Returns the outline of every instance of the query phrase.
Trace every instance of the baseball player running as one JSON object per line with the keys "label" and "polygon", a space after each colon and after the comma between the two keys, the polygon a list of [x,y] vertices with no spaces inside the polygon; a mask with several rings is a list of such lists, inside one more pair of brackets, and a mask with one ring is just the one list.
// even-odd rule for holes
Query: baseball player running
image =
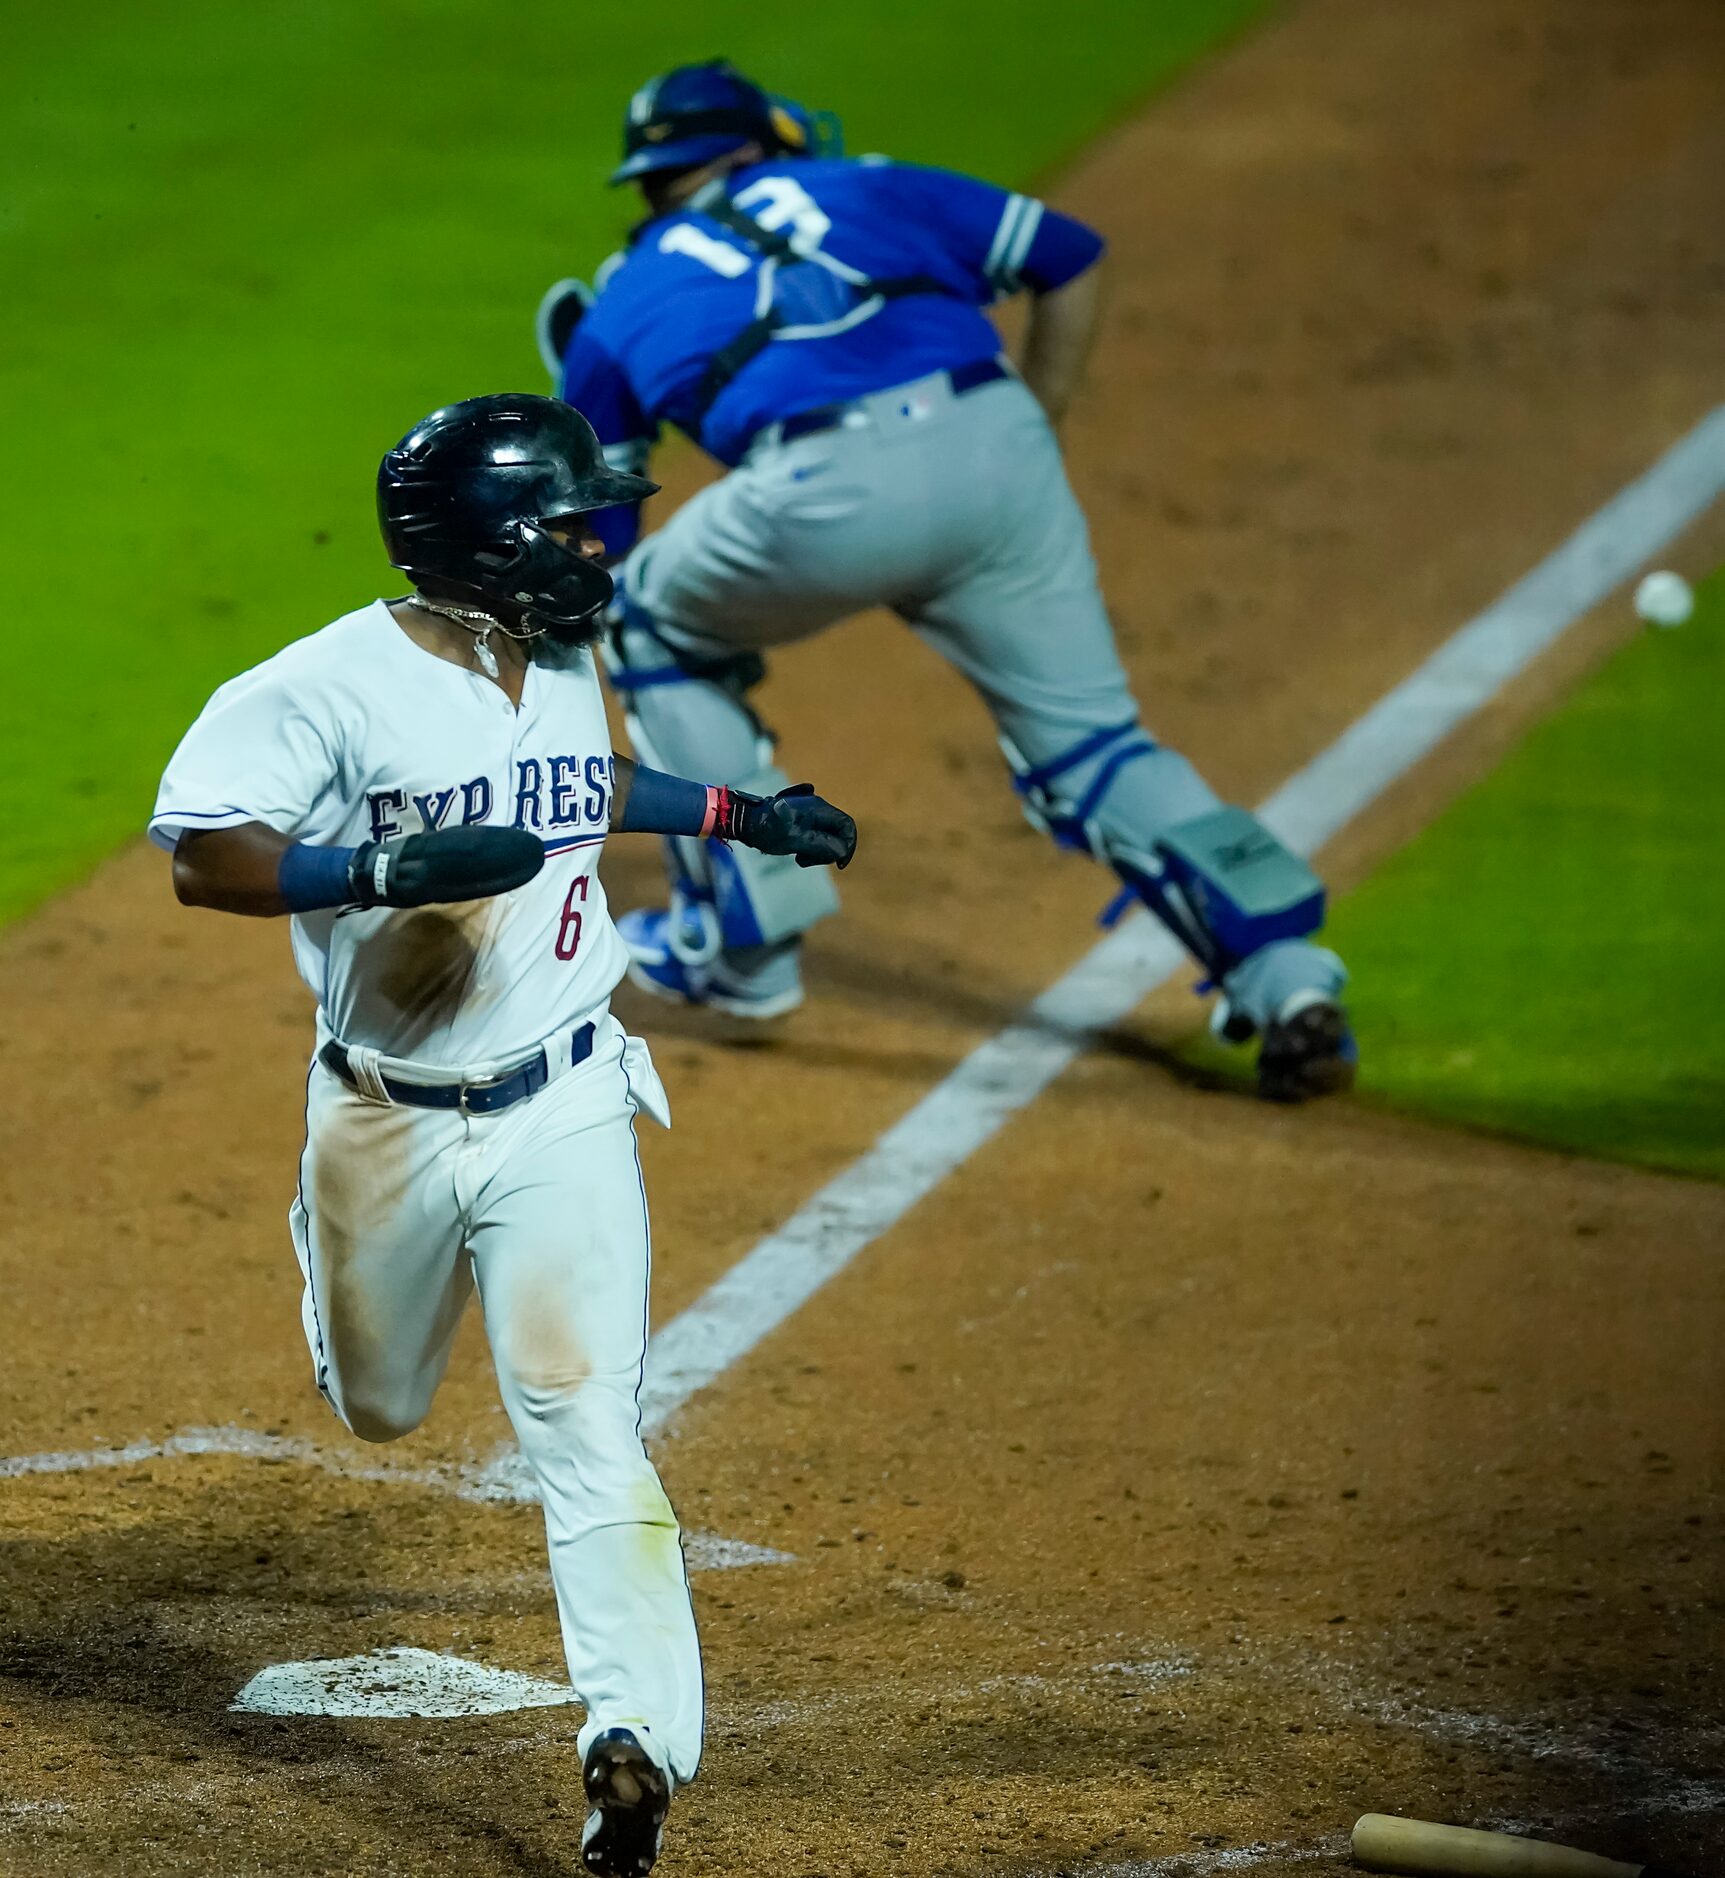
{"label": "baseball player running", "polygon": [[579,1742],[589,1803],[582,1854],[590,1872],[637,1876],[653,1866],[673,1786],[694,1777],[702,1745],[703,1679],[677,1524],[641,1441],[638,1402],[647,1327],[650,1234],[632,1123],[641,1110],[668,1126],[666,1098],[647,1051],[607,1011],[625,959],[596,871],[608,829],[721,839],[804,866],[848,862],[856,839],[851,820],[804,788],[758,796],[682,780],[613,756],[590,643],[613,590],[587,515],[655,488],[605,465],[594,433],[575,409],[546,397],[502,395],[459,402],[426,418],[382,459],[377,496],[387,554],[416,590],[350,613],[218,689],[169,762],[149,830],[172,854],[179,899],[240,914],[289,915],[296,964],[319,1002],[299,1191],[290,1216],[317,1384],[348,1428],[370,1442],[405,1436],[426,1416],[470,1290],[477,1287],[503,1402],[540,1489],[569,1675],[588,1712]]}
{"label": "baseball player running", "polygon": [[[1339,999],[1346,975],[1337,956],[1311,942],[1325,910],[1323,885],[1254,815],[1224,805],[1185,758],[1145,733],[1114,644],[1086,534],[1052,427],[1074,391],[1092,340],[1103,242],[1093,230],[1033,199],[955,174],[824,152],[816,118],[717,61],[679,68],[647,84],[629,103],[618,182],[639,185],[648,214],[591,290],[560,281],[540,303],[539,342],[566,399],[591,416],[611,465],[637,471],[669,422],[730,469],[636,546],[637,511],[618,508],[596,523],[612,558],[626,555],[605,656],[643,760],[770,793],[785,781],[747,694],[764,672],[762,653],[873,605],[889,606],[972,681],[990,709],[1027,816],[1057,842],[1105,861],[1123,882],[1117,909],[1138,899],[1177,933],[1222,992],[1213,1023],[1230,1040],[1260,1037],[1259,1086],[1268,1097],[1294,1100],[1351,1082],[1355,1049]],[[635,981],[658,994],[764,1019],[800,1004],[801,935],[838,904],[830,879],[706,840],[671,841],[671,905],[620,918]],[[1021,368],[1007,362],[983,306],[1024,289],[1032,300]]]}

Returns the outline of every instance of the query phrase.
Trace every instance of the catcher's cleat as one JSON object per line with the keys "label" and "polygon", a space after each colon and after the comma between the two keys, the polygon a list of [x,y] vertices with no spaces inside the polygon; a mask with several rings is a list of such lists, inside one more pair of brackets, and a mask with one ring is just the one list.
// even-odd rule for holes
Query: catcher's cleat
{"label": "catcher's cleat", "polygon": [[1266,1099],[1289,1104],[1344,1091],[1354,1084],[1359,1053],[1343,1008],[1315,992],[1291,1000],[1264,1032],[1257,1068],[1259,1094]]}
{"label": "catcher's cleat", "polygon": [[671,1781],[646,1752],[632,1731],[615,1727],[600,1735],[588,1749],[583,1768],[584,1789],[591,1808],[583,1831],[582,1858],[585,1869],[599,1878],[647,1878],[658,1856],[671,1796]]}
{"label": "catcher's cleat", "polygon": [[[776,989],[761,988],[726,968],[721,957],[705,962],[684,959],[672,945],[672,915],[668,910],[642,908],[623,913],[615,924],[631,956],[626,975],[636,987],[664,1000],[714,1009],[731,1016],[760,1021],[780,1017],[798,1008],[805,999],[800,977],[795,971]],[[784,978],[782,968],[774,976]]]}

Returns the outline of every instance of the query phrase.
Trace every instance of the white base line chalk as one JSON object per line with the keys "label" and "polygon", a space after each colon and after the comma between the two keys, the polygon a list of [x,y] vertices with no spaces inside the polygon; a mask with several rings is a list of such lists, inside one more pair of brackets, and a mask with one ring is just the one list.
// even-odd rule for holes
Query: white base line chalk
{"label": "white base line chalk", "polygon": [[[652,1339],[642,1397],[644,1426],[651,1432],[764,1338],[1043,1092],[1085,1048],[1091,1033],[1117,1022],[1185,961],[1183,952],[1147,915],[1130,916],[1032,1004],[1026,1015],[977,1048],[881,1138]],[[1543,562],[1460,630],[1264,803],[1259,812],[1284,841],[1304,854],[1318,849],[1705,510],[1725,488],[1725,407],[1720,407],[1580,527]]]}
{"label": "white base line chalk", "polygon": [[[486,1463],[454,1462],[418,1466],[389,1459],[366,1461],[302,1437],[276,1435],[232,1426],[184,1429],[159,1441],[140,1441],[120,1446],[0,1457],[0,1481],[132,1468],[160,1459],[225,1456],[314,1468],[345,1479],[426,1488],[464,1500],[493,1504],[537,1504],[539,1494],[528,1464],[513,1444],[504,1443]],[[716,1571],[795,1563],[793,1554],[716,1534],[684,1531],[685,1560],[690,1571]]]}

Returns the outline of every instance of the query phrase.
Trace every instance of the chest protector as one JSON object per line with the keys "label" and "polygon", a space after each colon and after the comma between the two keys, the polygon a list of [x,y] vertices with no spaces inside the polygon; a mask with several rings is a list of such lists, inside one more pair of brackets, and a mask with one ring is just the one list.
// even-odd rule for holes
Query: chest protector
{"label": "chest protector", "polygon": [[695,394],[690,421],[697,430],[720,395],[739,372],[773,340],[829,337],[864,322],[890,301],[923,293],[960,297],[955,289],[932,276],[919,274],[877,279],[848,266],[814,244],[766,226],[732,201],[720,176],[692,196],[687,207],[712,219],[737,239],[761,253],[754,318],[712,357]]}

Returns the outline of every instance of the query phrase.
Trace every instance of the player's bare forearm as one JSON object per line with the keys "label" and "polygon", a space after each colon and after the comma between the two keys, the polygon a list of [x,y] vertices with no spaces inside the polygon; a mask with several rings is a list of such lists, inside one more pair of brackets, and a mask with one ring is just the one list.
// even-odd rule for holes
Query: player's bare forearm
{"label": "player's bare forearm", "polygon": [[1059,423],[1082,378],[1093,344],[1101,300],[1101,263],[1096,263],[1057,289],[1037,295],[1032,302],[1021,368],[1022,379],[1043,406],[1052,422]]}
{"label": "player's bare forearm", "polygon": [[173,879],[176,896],[182,904],[259,917],[281,916],[291,911],[278,883],[282,856],[291,844],[290,838],[257,822],[230,827],[182,833],[173,854]]}

